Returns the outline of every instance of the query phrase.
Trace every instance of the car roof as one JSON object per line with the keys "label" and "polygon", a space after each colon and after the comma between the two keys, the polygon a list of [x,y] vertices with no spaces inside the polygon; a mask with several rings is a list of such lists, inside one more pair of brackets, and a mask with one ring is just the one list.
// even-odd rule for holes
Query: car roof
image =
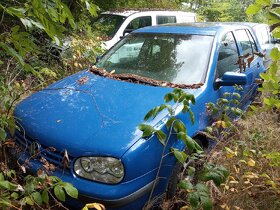
{"label": "car roof", "polygon": [[103,12],[101,14],[118,15],[127,17],[133,14],[138,13],[153,13],[155,12],[161,14],[173,14],[178,13],[178,15],[187,14],[191,16],[195,16],[196,14],[197,13],[187,12],[174,10],[170,10],[152,9],[139,9],[133,10],[118,9],[120,10],[116,10]]}
{"label": "car roof", "polygon": [[149,27],[141,28],[132,32],[133,33],[155,33],[186,34],[209,35],[213,36],[216,34],[221,32],[221,31],[245,28],[249,28],[245,25],[228,23],[214,22],[197,22],[195,23],[187,23],[173,24],[169,24],[154,26]]}
{"label": "car roof", "polygon": [[263,26],[268,26],[269,28],[269,25],[264,23],[247,22],[223,22],[226,24],[241,25],[243,25],[248,26],[253,28]]}

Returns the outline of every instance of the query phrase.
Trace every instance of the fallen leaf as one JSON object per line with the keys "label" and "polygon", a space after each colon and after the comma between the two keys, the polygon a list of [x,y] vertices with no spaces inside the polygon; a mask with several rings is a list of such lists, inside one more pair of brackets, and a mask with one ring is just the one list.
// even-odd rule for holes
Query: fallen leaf
{"label": "fallen leaf", "polygon": [[97,210],[105,210],[105,206],[101,204],[97,203],[89,203],[88,205],[87,203],[83,209],[84,210],[84,209],[93,208]]}
{"label": "fallen leaf", "polygon": [[70,162],[67,150],[65,148],[63,157],[62,161],[64,168],[69,168],[70,166]]}
{"label": "fallen leaf", "polygon": [[255,161],[254,160],[250,158],[247,163],[249,166],[254,167],[255,165]]}
{"label": "fallen leaf", "polygon": [[82,77],[76,81],[79,83],[77,84],[82,85],[84,84],[88,81],[89,77],[87,76],[83,77]]}

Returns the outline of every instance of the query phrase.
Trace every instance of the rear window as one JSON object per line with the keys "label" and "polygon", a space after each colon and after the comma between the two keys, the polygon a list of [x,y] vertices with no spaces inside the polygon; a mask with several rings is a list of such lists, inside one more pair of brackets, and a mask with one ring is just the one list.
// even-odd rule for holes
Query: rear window
{"label": "rear window", "polygon": [[157,16],[157,23],[158,25],[162,24],[175,23],[176,23],[176,16]]}

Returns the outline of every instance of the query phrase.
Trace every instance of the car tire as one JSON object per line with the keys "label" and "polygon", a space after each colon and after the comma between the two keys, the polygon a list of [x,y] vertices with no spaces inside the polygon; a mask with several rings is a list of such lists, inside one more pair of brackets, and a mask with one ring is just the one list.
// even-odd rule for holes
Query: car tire
{"label": "car tire", "polygon": [[177,185],[179,182],[181,177],[180,176],[181,173],[183,168],[183,164],[177,161],[173,169],[172,170],[167,187],[166,193],[166,197],[167,199],[171,199],[175,196],[177,187]]}

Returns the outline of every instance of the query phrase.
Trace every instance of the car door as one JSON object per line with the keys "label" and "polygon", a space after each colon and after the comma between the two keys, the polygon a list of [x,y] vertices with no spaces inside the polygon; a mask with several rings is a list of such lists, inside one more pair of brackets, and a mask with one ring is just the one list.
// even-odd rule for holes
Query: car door
{"label": "car door", "polygon": [[240,58],[239,62],[241,62],[242,63],[241,72],[246,74],[247,78],[247,84],[243,86],[244,91],[243,94],[241,102],[240,100],[240,105],[241,107],[246,106],[244,107],[248,106],[253,97],[256,93],[258,85],[255,81],[259,76],[260,70],[263,64],[262,58],[254,54],[259,51],[258,50],[255,42],[252,35],[248,29],[239,29],[241,30],[236,30],[234,31],[234,35],[240,50]]}

